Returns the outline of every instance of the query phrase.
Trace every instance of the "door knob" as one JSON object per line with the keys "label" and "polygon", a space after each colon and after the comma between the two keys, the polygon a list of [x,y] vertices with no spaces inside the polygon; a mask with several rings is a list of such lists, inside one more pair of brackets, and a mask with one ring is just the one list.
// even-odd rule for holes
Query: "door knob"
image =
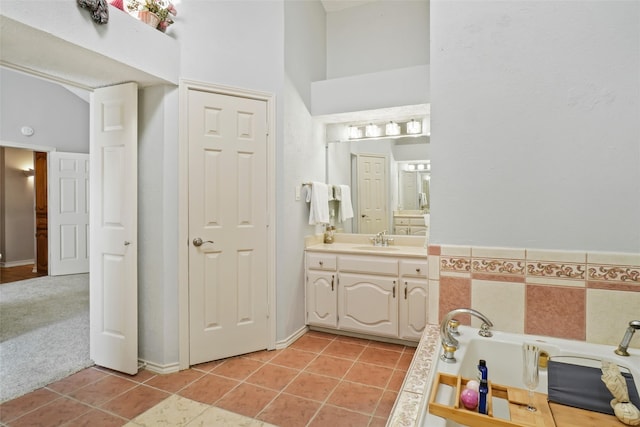
{"label": "door knob", "polygon": [[214,242],[210,240],[204,241],[199,237],[193,239],[193,245],[197,247],[201,246],[204,243],[214,243]]}

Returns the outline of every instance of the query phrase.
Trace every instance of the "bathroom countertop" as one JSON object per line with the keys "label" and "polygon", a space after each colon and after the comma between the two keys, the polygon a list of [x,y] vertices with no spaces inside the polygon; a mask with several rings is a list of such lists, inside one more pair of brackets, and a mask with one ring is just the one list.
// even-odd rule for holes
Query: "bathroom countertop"
{"label": "bathroom countertop", "polygon": [[414,213],[416,214],[408,213],[400,213],[396,214],[393,214],[394,218],[424,218],[424,215],[426,214],[422,214]]}
{"label": "bathroom countertop", "polygon": [[386,247],[376,246],[370,243],[342,243],[336,242],[331,244],[320,243],[307,246],[305,249],[309,251],[333,253],[352,254],[371,255],[395,257],[412,257],[427,258],[427,249],[422,246],[391,245]]}
{"label": "bathroom countertop", "polygon": [[428,389],[430,385],[431,369],[436,366],[440,345],[440,338],[439,325],[427,324],[417,348],[387,423],[387,427],[412,427],[417,425],[426,411]]}

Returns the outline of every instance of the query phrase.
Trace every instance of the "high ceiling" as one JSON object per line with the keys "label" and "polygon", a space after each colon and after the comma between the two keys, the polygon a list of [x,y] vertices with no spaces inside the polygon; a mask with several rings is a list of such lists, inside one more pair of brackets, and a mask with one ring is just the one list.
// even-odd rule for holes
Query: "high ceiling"
{"label": "high ceiling", "polygon": [[341,10],[352,7],[359,6],[363,4],[369,3],[378,0],[321,0],[323,5],[326,12],[332,12]]}

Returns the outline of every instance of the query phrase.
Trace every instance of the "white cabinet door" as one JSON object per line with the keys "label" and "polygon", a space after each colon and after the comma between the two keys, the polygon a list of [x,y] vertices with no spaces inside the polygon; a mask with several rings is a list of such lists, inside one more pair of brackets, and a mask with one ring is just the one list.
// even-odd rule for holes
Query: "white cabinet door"
{"label": "white cabinet door", "polygon": [[398,300],[397,277],[390,277],[342,273],[339,277],[339,290],[340,294],[338,300],[339,329],[348,330],[385,336],[398,337]]}
{"label": "white cabinet door", "polygon": [[400,283],[401,295],[399,303],[399,312],[400,325],[399,336],[404,339],[419,340],[425,328],[427,319],[427,308],[428,288],[426,280],[403,278]]}
{"label": "white cabinet door", "polygon": [[307,323],[312,325],[337,328],[337,306],[336,273],[310,270],[307,274],[306,301],[307,307]]}

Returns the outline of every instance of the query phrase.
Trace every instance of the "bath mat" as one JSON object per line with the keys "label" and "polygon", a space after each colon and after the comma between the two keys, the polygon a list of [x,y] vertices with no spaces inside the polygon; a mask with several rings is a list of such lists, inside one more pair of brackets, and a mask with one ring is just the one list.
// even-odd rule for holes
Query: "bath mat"
{"label": "bath mat", "polygon": [[[559,361],[549,360],[548,365],[548,401],[587,410],[613,415],[615,414],[609,402],[614,398],[601,379],[602,372],[600,368]],[[640,407],[640,398],[632,375],[627,372],[621,372],[627,384],[630,400],[636,407]]]}

